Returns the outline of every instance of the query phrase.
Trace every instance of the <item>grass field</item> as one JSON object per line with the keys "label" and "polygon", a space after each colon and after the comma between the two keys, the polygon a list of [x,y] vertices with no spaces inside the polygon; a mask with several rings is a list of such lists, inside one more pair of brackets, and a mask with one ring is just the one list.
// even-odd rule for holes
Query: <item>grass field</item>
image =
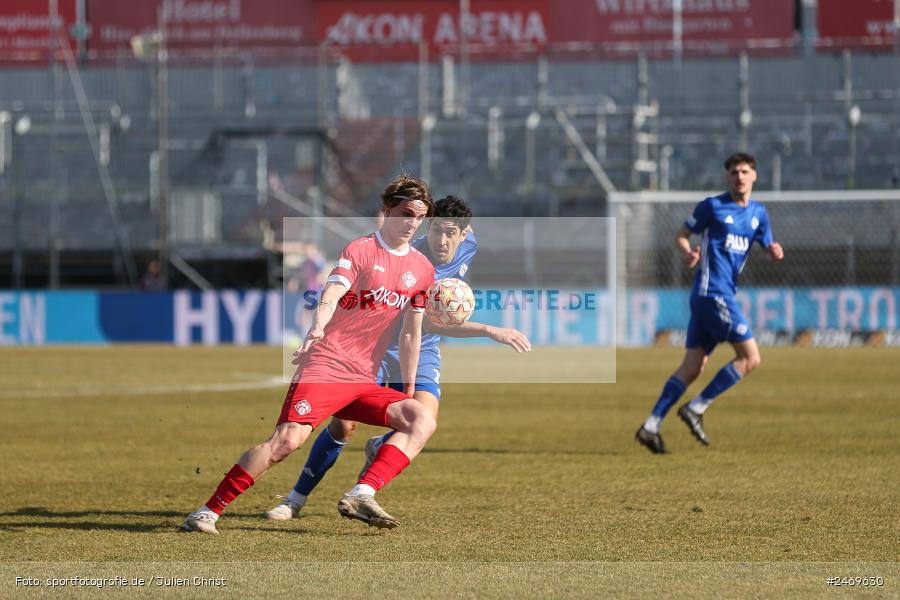
{"label": "grass field", "polygon": [[[0,349],[0,413],[3,421],[0,514],[0,598],[20,592],[45,595],[50,589],[15,587],[15,577],[226,577],[230,594],[263,597],[291,591],[294,596],[372,597],[372,592],[403,597],[585,597],[645,595],[671,597],[815,597],[864,593],[865,597],[900,597],[900,349],[763,349],[763,367],[712,406],[705,421],[713,446],[700,447],[673,413],[662,429],[672,455],[653,456],[633,441],[633,435],[681,354],[675,349],[622,350],[617,355],[618,383],[606,385],[447,385],[437,434],[413,466],[379,495],[381,503],[403,523],[396,531],[373,530],[337,516],[335,502],[353,481],[362,459],[362,445],[376,429],[362,428],[298,519],[284,525],[265,521],[260,515],[289,490],[307,454],[304,448],[270,472],[224,514],[218,537],[177,533],[184,515],[202,503],[242,451],[270,434],[286,388],[272,379],[281,372],[278,348],[115,348]],[[152,584],[141,592],[214,597],[223,590],[211,587],[159,587]],[[828,588],[826,577],[884,577],[883,586]],[[705,382],[729,355],[723,348],[711,363]],[[446,360],[465,360],[465,350],[454,349]]]}

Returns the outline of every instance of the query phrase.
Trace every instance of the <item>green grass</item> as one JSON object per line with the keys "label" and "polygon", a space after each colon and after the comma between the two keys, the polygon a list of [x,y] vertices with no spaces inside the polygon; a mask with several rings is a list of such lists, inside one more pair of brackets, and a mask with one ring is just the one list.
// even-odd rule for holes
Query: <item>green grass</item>
{"label": "green grass", "polygon": [[[681,355],[673,349],[620,350],[616,385],[446,385],[438,432],[411,468],[378,495],[382,504],[403,523],[396,531],[378,531],[338,517],[334,503],[353,481],[362,459],[362,445],[376,429],[363,427],[308,504],[301,519],[280,525],[259,518],[291,487],[307,453],[303,449],[270,472],[224,514],[218,537],[177,533],[183,516],[202,503],[242,451],[270,435],[286,388],[270,382],[281,371],[279,349],[110,347],[0,350],[0,412],[3,416],[0,526],[0,597],[14,589],[14,576],[114,574],[229,577],[229,592],[264,596],[283,590],[355,597],[391,589],[401,596],[591,597],[642,594],[731,597],[842,594],[850,588],[825,588],[827,576],[883,576],[886,584],[866,594],[897,597],[900,590],[900,450],[900,349],[764,349],[762,368],[715,403],[705,420],[713,446],[700,447],[673,413],[662,429],[672,455],[654,457],[631,439]],[[706,382],[729,355],[721,348],[702,380]],[[446,360],[465,361],[465,351],[452,349]],[[193,588],[188,593],[217,593],[213,588]],[[155,592],[186,593],[184,589],[156,588]]]}

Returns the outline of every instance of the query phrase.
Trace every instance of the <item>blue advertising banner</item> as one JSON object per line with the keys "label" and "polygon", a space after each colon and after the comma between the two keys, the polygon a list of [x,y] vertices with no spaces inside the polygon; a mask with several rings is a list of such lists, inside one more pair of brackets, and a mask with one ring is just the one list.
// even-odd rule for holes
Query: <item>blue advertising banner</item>
{"label": "blue advertising banner", "polygon": [[[233,345],[292,343],[306,332],[316,297],[314,293],[283,295],[280,290],[223,290],[202,292],[182,291],[159,293],[82,291],[74,292],[33,291],[0,293],[0,345],[147,343]],[[607,290],[515,290],[476,290],[475,321],[522,330],[537,345],[606,345],[639,346],[659,343],[661,335],[683,333],[689,317],[688,290],[650,289],[628,291],[619,310],[619,327],[615,328]],[[836,287],[832,288],[752,288],[739,291],[737,301],[759,339],[766,342],[765,332],[779,332],[792,338],[802,332],[888,332],[885,343],[900,343],[900,336],[896,335],[900,314],[900,287]],[[485,339],[447,340],[451,343],[488,343]]]}

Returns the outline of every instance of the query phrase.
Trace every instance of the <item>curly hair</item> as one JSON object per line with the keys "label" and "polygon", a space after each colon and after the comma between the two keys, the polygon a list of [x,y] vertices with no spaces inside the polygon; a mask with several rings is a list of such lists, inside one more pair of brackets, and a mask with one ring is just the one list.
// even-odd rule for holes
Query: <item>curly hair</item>
{"label": "curly hair", "polygon": [[473,213],[464,199],[449,195],[436,201],[435,208],[434,217],[452,220],[456,223],[460,230],[465,230],[469,224]]}
{"label": "curly hair", "polygon": [[756,170],[756,158],[751,154],[739,152],[728,157],[724,163],[724,168],[729,171],[734,166],[742,163],[746,163],[754,170]]}
{"label": "curly hair", "polygon": [[431,194],[425,182],[415,177],[404,174],[396,177],[388,184],[381,196],[385,209],[389,209],[393,208],[406,200],[417,200],[426,204],[428,211],[426,216],[430,217],[434,215],[435,205]]}

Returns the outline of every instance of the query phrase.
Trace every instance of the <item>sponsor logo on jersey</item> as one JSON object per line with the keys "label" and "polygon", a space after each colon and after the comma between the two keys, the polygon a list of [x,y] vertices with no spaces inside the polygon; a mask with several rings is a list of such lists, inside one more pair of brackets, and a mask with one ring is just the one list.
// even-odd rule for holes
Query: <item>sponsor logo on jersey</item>
{"label": "sponsor logo on jersey", "polygon": [[459,270],[459,276],[463,278],[468,269],[468,265],[466,264],[462,264]]}
{"label": "sponsor logo on jersey", "polygon": [[402,275],[401,279],[406,286],[408,288],[412,287],[417,281],[416,277],[410,272],[408,271]]}
{"label": "sponsor logo on jersey", "polygon": [[758,218],[754,216],[751,220],[751,225],[754,230],[759,227],[759,222]]}
{"label": "sponsor logo on jersey", "polygon": [[750,245],[749,240],[747,237],[737,235],[729,233],[726,238],[725,245],[725,249],[737,253],[746,253],[749,249]]}
{"label": "sponsor logo on jersey", "polygon": [[725,223],[729,224],[733,224],[734,222],[732,215],[727,215],[724,221]]}
{"label": "sponsor logo on jersey", "polygon": [[363,300],[360,307],[362,309],[373,306],[376,304],[381,303],[393,308],[397,308],[402,309],[406,307],[410,301],[410,297],[403,295],[398,292],[393,290],[389,290],[382,286],[375,290],[368,290],[363,292]]}
{"label": "sponsor logo on jersey", "polygon": [[310,404],[305,400],[301,400],[296,402],[293,407],[296,412],[301,416],[308,414],[312,410]]}
{"label": "sponsor logo on jersey", "polygon": [[343,258],[339,258],[335,264],[335,268],[351,269],[352,263],[350,259]]}
{"label": "sponsor logo on jersey", "polygon": [[385,268],[383,266],[375,264],[374,266],[374,270],[382,272],[385,272]]}

